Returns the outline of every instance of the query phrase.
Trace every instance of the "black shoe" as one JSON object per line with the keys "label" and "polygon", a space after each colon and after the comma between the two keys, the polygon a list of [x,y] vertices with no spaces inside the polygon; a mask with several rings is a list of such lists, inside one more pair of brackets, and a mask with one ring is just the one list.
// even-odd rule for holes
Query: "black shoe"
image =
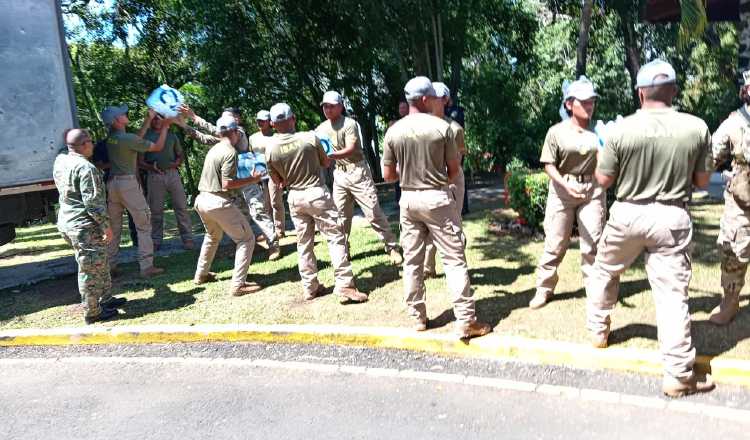
{"label": "black shoe", "polygon": [[121,306],[125,304],[127,301],[127,299],[122,297],[112,297],[112,298],[105,302],[100,302],[100,306],[103,308],[112,309],[116,309]]}
{"label": "black shoe", "polygon": [[119,312],[115,309],[111,309],[103,308],[101,313],[97,316],[91,317],[85,317],[86,324],[91,324],[96,322],[109,320],[118,316]]}

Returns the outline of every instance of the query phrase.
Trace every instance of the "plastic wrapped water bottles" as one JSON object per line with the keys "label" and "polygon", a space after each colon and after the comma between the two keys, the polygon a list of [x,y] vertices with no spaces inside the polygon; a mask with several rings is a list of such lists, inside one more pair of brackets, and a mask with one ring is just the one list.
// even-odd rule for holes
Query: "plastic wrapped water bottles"
{"label": "plastic wrapped water bottles", "polygon": [[237,176],[240,179],[247,178],[252,176],[253,171],[262,175],[267,174],[267,167],[264,155],[251,152],[246,152],[238,155]]}
{"label": "plastic wrapped water bottles", "polygon": [[163,116],[169,118],[178,116],[178,108],[184,101],[181,93],[177,90],[165,84],[164,84],[153,91],[146,100],[147,106]]}
{"label": "plastic wrapped water bottles", "polygon": [[328,136],[324,134],[316,133],[316,135],[319,139],[321,143],[326,154],[326,155],[330,155],[334,150],[333,149],[333,145],[331,140]]}
{"label": "plastic wrapped water bottles", "polygon": [[602,120],[598,120],[594,128],[594,131],[597,135],[599,142],[599,146],[597,147],[601,150],[604,149],[608,136],[611,134],[617,123],[621,121],[624,118],[620,115],[618,115],[615,120],[604,123]]}

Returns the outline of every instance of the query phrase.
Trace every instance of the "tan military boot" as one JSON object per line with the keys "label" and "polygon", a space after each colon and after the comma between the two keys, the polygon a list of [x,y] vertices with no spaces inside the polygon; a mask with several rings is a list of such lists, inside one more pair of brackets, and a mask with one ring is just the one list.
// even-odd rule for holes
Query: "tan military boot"
{"label": "tan military boot", "polygon": [[605,332],[594,334],[593,332],[591,335],[591,346],[594,348],[598,348],[602,349],[608,347],[608,339],[610,331],[608,327]]}
{"label": "tan military boot", "polygon": [[307,301],[309,301],[321,296],[325,295],[325,288],[323,285],[319,285],[317,289],[313,292],[304,292],[303,295],[303,299]]}
{"label": "tan military boot", "polygon": [[733,293],[725,290],[721,303],[717,307],[713,309],[708,320],[713,324],[721,326],[725,325],[731,322],[739,311],[739,292]]}
{"label": "tan military boot", "polygon": [[428,322],[427,318],[414,319],[412,329],[419,332],[424,331],[426,331],[428,327]]}
{"label": "tan military boot", "polygon": [[238,297],[259,292],[261,290],[261,286],[256,283],[252,282],[245,282],[242,286],[233,287],[230,291],[232,296]]}
{"label": "tan military boot", "polygon": [[367,295],[359,291],[353,287],[347,287],[345,288],[337,289],[336,293],[339,297],[339,301],[343,304],[350,301],[355,302],[365,302],[369,299]]}
{"label": "tan military boot", "polygon": [[715,388],[715,385],[709,376],[707,376],[705,381],[698,381],[694,374],[688,379],[680,379],[665,375],[663,381],[662,391],[667,397],[677,398],[692,394],[710,392]]}
{"label": "tan military boot", "polygon": [[457,329],[457,334],[460,339],[466,339],[483,336],[491,332],[492,328],[489,324],[476,321],[468,323],[464,323],[458,324]]}
{"label": "tan military boot", "polygon": [[274,261],[279,259],[281,255],[280,248],[278,245],[277,246],[271,247],[269,250],[268,260],[270,261]]}
{"label": "tan military boot", "polygon": [[217,279],[217,274],[213,272],[208,272],[207,274],[197,277],[193,279],[194,284],[199,285],[205,284],[211,282],[215,282]]}

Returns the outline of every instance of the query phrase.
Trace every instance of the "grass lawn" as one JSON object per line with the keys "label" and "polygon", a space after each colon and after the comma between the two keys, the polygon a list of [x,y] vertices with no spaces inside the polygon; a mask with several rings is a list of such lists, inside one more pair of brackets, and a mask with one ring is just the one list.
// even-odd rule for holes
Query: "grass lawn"
{"label": "grass lawn", "polygon": [[[299,283],[295,236],[282,240],[283,259],[267,263],[265,250],[257,246],[250,269],[250,278],[265,287],[261,293],[235,299],[228,294],[228,281],[231,276],[233,245],[219,252],[212,268],[220,274],[220,282],[195,287],[191,282],[197,258],[197,250],[157,259],[156,264],[167,269],[167,273],[148,282],[138,279],[136,264],[125,265],[126,273],[115,281],[115,294],[124,294],[129,300],[120,319],[103,325],[179,323],[307,323],[376,326],[407,326],[409,322],[404,310],[400,269],[389,265],[381,246],[371,228],[356,225],[352,235],[353,265],[359,289],[370,294],[369,303],[341,306],[332,294],[309,302],[303,301]],[[464,221],[468,239],[467,254],[478,315],[495,326],[495,331],[511,335],[587,343],[585,324],[585,296],[580,271],[577,245],[572,248],[561,266],[558,293],[547,307],[534,312],[526,307],[534,292],[536,262],[543,246],[542,242],[492,232],[491,222],[512,216],[511,210],[475,211]],[[718,303],[720,296],[718,253],[715,245],[721,204],[708,203],[692,206],[696,226],[693,256],[693,277],[690,290],[690,307],[693,318],[693,334],[700,354],[726,354],[732,357],[750,358],[750,313],[745,306],[732,324],[718,329],[707,322],[708,312]],[[0,291],[0,328],[83,326],[75,277],[67,277],[20,289]],[[620,301],[613,315],[613,331],[610,340],[613,345],[656,348],[655,311],[641,258],[622,278]],[[0,270],[12,270],[11,265],[22,259],[52,258],[69,252],[51,224],[20,230],[16,244],[0,247],[1,256],[11,252],[15,257],[0,259]],[[453,316],[443,276],[427,281],[429,316],[438,332],[451,331]],[[315,250],[319,260],[320,280],[331,290],[333,275],[326,245],[319,239]],[[169,214],[167,232],[174,234],[174,218]]]}

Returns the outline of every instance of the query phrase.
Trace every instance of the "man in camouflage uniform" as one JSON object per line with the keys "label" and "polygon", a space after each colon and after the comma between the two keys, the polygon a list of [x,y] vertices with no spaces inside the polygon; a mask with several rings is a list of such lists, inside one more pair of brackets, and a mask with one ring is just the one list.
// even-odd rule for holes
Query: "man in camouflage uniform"
{"label": "man in camouflage uniform", "polygon": [[662,392],[672,398],[713,389],[713,383],[698,381],[693,369],[697,354],[691,338],[691,324],[688,303],[688,288],[692,273],[690,251],[693,230],[691,218],[687,206],[693,186],[705,188],[709,181],[711,136],[705,122],[694,116],[673,110],[672,102],[677,93],[676,74],[672,66],[662,60],[655,60],[642,66],[637,75],[637,86],[642,109],[618,123],[599,154],[595,176],[600,185],[605,189],[615,184],[616,201],[610,211],[610,216],[599,242],[594,264],[586,283],[587,305],[587,325],[592,337],[592,346],[599,348],[607,347],[611,321],[610,316],[618,299],[620,275],[643,253],[648,277],[654,297],[658,338],[664,366]]}
{"label": "man in camouflage uniform", "polygon": [[73,247],[78,268],[78,285],[84,308],[84,320],[88,324],[113,318],[118,315],[117,307],[125,302],[125,298],[113,298],[111,292],[111,280],[107,260],[107,244],[112,236],[107,210],[105,187],[100,172],[89,160],[93,153],[93,144],[88,132],[80,129],[72,129],[66,133],[65,140],[69,153],[58,155],[53,166],[53,176],[59,195],[58,229],[67,243]]}
{"label": "man in camouflage uniform", "polygon": [[343,115],[343,99],[337,91],[328,91],[324,95],[321,105],[327,119],[316,128],[316,133],[324,134],[331,140],[334,151],[328,156],[335,161],[333,188],[333,199],[339,213],[339,218],[343,225],[343,230],[347,238],[347,251],[349,247],[349,237],[351,232],[354,201],[358,204],[375,232],[383,243],[392,264],[401,265],[403,259],[397,247],[396,236],[392,233],[388,220],[380,206],[371,172],[362,151],[359,127],[356,121]]}
{"label": "man in camouflage uniform", "polygon": [[[250,217],[262,232],[268,242],[269,250],[268,259],[273,260],[280,258],[280,247],[273,220],[266,210],[262,188],[259,183],[251,183],[239,189],[245,202]],[[217,127],[195,114],[190,107],[184,105],[182,111],[202,130],[210,134],[200,133],[194,129],[186,128],[188,135],[207,145],[214,145],[219,142]],[[238,153],[256,152],[251,148],[249,140],[241,124],[241,114],[239,109],[231,107],[224,110],[222,117],[226,116],[233,117],[237,123],[239,139],[235,146]]]}
{"label": "man in camouflage uniform", "polygon": [[750,206],[742,202],[749,200],[748,174],[750,170],[750,95],[750,70],[743,73],[744,83],[740,90],[740,95],[743,105],[729,116],[719,127],[712,137],[714,166],[718,167],[731,160],[732,166],[732,177],[724,192],[724,209],[720,224],[720,230],[717,242],[721,256],[721,284],[723,295],[721,303],[710,313],[709,321],[717,325],[725,325],[733,320],[739,309],[739,296],[743,287],[750,257]]}
{"label": "man in camouflage uniform", "polygon": [[298,256],[298,265],[303,287],[303,299],[310,300],[322,295],[325,289],[317,277],[317,263],[314,252],[316,227],[327,240],[335,279],[334,293],[339,297],[341,303],[367,301],[368,296],[355,288],[352,266],[346,254],[346,241],[337,217],[337,212],[327,187],[322,183],[320,168],[330,166],[330,160],[326,155],[318,137],[312,132],[296,132],[296,118],[287,104],[279,103],[270,108],[270,115],[276,133],[267,148],[267,158],[270,176],[276,183],[288,188],[288,199],[290,214],[296,229]]}

